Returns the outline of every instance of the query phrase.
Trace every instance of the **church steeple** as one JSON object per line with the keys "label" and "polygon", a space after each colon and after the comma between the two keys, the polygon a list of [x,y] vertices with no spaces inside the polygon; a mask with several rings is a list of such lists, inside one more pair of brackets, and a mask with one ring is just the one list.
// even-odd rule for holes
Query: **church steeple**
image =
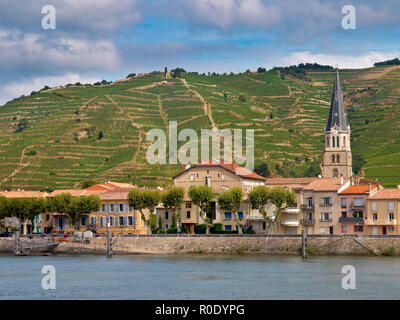
{"label": "church steeple", "polygon": [[339,76],[338,70],[336,70],[336,77],[332,94],[331,104],[330,109],[328,121],[325,131],[331,131],[331,129],[335,127],[341,130],[346,131],[351,129],[347,121],[346,115],[344,109],[344,104],[341,86]]}
{"label": "church steeple", "polygon": [[324,158],[322,166],[322,170],[323,176],[327,178],[337,177],[341,177],[349,178],[352,174],[352,157],[350,143],[350,128],[345,114],[343,97],[338,70],[336,70],[336,78],[334,83],[328,121],[325,130],[325,143]]}

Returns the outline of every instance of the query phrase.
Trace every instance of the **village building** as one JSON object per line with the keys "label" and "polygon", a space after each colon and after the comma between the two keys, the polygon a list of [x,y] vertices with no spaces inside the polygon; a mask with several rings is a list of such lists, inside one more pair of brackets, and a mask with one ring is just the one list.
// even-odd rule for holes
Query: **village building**
{"label": "village building", "polygon": [[382,189],[367,198],[367,216],[365,220],[365,224],[367,228],[367,234],[378,235],[387,235],[399,234],[399,221],[400,199],[400,188],[395,189]]}

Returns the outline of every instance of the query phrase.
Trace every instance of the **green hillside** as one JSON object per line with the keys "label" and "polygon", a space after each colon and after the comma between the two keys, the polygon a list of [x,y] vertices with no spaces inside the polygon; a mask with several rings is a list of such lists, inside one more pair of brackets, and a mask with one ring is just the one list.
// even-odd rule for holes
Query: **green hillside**
{"label": "green hillside", "polygon": [[[145,159],[146,149],[149,143],[145,141],[145,133],[152,128],[166,128],[168,120],[178,120],[178,130],[185,128],[210,128],[214,125],[220,129],[251,128],[255,129],[255,149],[256,165],[266,162],[272,175],[295,176],[318,175],[323,149],[323,131],[327,120],[335,72],[307,72],[308,81],[289,76],[281,77],[278,70],[268,72],[210,76],[182,73],[182,79],[165,77],[159,72],[100,86],[72,86],[48,90],[10,102],[0,108],[0,188],[47,189],[77,187],[81,182],[89,180],[100,182],[106,180],[125,181],[152,186],[170,184],[172,176],[182,169],[181,165],[150,166]],[[400,69],[395,65],[359,70],[341,70],[340,75],[345,96],[345,102],[352,130],[352,147],[355,165],[362,164],[361,174],[373,179],[378,178],[387,186],[400,185]]]}

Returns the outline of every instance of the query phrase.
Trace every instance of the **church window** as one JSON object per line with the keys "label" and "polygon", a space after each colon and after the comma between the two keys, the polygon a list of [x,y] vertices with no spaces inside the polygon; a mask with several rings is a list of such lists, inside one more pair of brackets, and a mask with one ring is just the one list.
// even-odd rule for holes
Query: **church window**
{"label": "church window", "polygon": [[340,163],[340,155],[337,155],[336,158],[336,162],[339,163]]}
{"label": "church window", "polygon": [[334,149],[335,145],[335,137],[332,137],[332,146]]}
{"label": "church window", "polygon": [[337,136],[337,147],[339,147],[339,136]]}
{"label": "church window", "polygon": [[335,163],[335,155],[332,155],[332,163]]}
{"label": "church window", "polygon": [[334,169],[333,170],[333,177],[336,178],[339,176],[338,171],[338,169],[336,168]]}
{"label": "church window", "polygon": [[343,140],[343,146],[346,147],[346,138],[344,135]]}

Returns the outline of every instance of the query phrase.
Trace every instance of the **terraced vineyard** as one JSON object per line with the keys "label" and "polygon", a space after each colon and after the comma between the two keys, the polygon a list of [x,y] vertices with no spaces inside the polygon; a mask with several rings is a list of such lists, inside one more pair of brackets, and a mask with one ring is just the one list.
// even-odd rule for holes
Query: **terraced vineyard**
{"label": "terraced vineyard", "polygon": [[[82,181],[91,180],[98,182],[106,180],[125,181],[147,186],[166,185],[172,182],[171,177],[182,169],[181,165],[149,165],[145,158],[147,147],[150,143],[144,137],[151,128],[166,129],[169,120],[178,121],[178,129],[192,128],[199,132],[201,128],[255,129],[255,164],[267,163],[272,175],[301,176],[318,174],[323,150],[323,132],[327,119],[334,76],[334,72],[308,73],[311,83],[292,78],[281,79],[278,71],[220,76],[205,76],[194,74],[182,74],[182,79],[165,78],[163,74],[157,73],[119,81],[108,85],[88,87],[74,86],[47,90],[31,96],[19,98],[0,107],[0,188],[47,189],[77,187]],[[360,70],[341,70],[340,75],[352,131],[352,150],[358,159],[363,158],[365,163],[361,172],[368,178],[379,178],[387,187],[400,184],[400,111],[399,107],[400,91],[400,70],[395,67],[380,67]]]}

